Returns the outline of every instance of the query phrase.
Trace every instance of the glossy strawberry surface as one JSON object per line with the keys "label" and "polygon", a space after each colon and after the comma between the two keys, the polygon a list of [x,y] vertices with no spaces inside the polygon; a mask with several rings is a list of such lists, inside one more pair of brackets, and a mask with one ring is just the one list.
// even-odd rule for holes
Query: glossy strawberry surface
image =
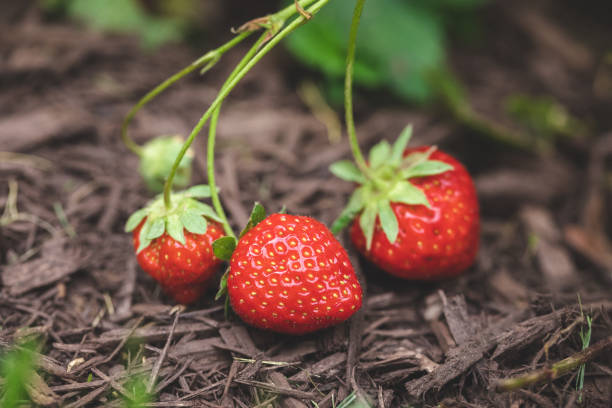
{"label": "glossy strawberry surface", "polygon": [[[436,150],[429,158],[450,164],[454,169],[437,175],[411,178],[410,182],[424,192],[431,206],[391,203],[391,207],[398,221],[399,231],[395,243],[390,243],[377,220],[370,250],[366,250],[366,243],[364,235],[359,225],[359,216],[354,220],[350,232],[351,239],[354,244],[365,257],[387,272],[400,278],[419,280],[430,280],[456,276],[473,264],[478,249],[479,239],[479,213],[477,197],[474,185],[470,176],[462,164],[446,153]],[[404,157],[413,152],[425,152],[427,147],[405,149]]]}
{"label": "glossy strawberry surface", "polygon": [[323,224],[309,217],[280,214],[271,214],[240,238],[231,258],[227,286],[231,304],[235,312],[246,322],[257,327],[290,334],[303,334],[334,325],[347,319],[362,306],[362,291],[346,251]]}
{"label": "glossy strawberry surface", "polygon": [[[213,253],[212,242],[224,235],[222,226],[214,221],[208,219],[208,226],[204,234],[195,234],[184,230],[185,245],[180,243],[165,233],[161,236],[152,240],[150,244],[137,254],[137,260],[142,269],[150,275],[160,284],[164,291],[176,301],[185,304],[194,302],[203,294],[221,262]],[[139,238],[140,231],[145,221],[144,219],[133,232],[133,243],[136,250],[140,244]]]}

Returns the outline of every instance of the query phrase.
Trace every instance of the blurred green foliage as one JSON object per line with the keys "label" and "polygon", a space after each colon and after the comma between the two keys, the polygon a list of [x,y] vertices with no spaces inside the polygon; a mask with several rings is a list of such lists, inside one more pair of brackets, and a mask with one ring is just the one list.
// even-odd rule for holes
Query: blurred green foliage
{"label": "blurred green foliage", "polygon": [[42,5],[47,11],[77,19],[94,28],[106,31],[124,33],[133,33],[139,35],[145,48],[155,48],[165,43],[182,39],[185,32],[185,25],[182,19],[171,17],[156,17],[146,11],[138,0],[42,0]]}
{"label": "blurred green foliage", "polygon": [[147,406],[147,404],[153,401],[153,396],[147,390],[146,377],[142,375],[143,376],[135,376],[130,379],[125,385],[125,389],[131,394],[131,398],[123,397],[123,408],[141,408]]}
{"label": "blurred green foliage", "polygon": [[[447,34],[450,26],[460,27],[459,21],[472,17],[477,7],[483,5],[487,0],[377,0],[366,3],[357,40],[357,51],[355,67],[355,82],[362,86],[372,88],[384,87],[398,96],[407,100],[419,103],[427,102],[437,95],[429,79],[434,72],[448,72],[445,61]],[[345,61],[349,27],[355,1],[330,1],[310,22],[289,37],[286,44],[291,52],[303,63],[324,73],[333,86],[340,89],[345,67]]]}
{"label": "blurred green foliage", "polygon": [[583,122],[571,115],[565,107],[551,97],[546,96],[538,97],[532,97],[520,94],[510,96],[506,101],[506,110],[515,120],[521,123],[528,128],[531,133],[538,137],[553,140],[557,136],[561,136],[571,138],[582,136],[586,131],[586,126]]}
{"label": "blurred green foliage", "polygon": [[3,394],[0,400],[0,406],[4,408],[12,408],[20,406],[22,402],[29,399],[27,392],[26,387],[30,382],[34,373],[35,359],[35,355],[33,351],[36,349],[36,342],[27,342],[3,354],[0,358],[0,375],[3,380],[3,384],[2,388]]}

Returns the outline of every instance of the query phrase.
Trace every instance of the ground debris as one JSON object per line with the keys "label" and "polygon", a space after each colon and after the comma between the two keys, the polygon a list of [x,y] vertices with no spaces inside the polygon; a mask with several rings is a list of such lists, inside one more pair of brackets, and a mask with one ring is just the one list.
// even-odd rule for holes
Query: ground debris
{"label": "ground debris", "polygon": [[2,284],[7,287],[11,295],[19,295],[34,289],[54,283],[66,277],[75,272],[83,265],[87,262],[87,257],[83,250],[77,247],[66,245],[66,241],[62,238],[57,237],[47,242],[42,251],[42,257],[19,264],[4,266],[2,269]]}

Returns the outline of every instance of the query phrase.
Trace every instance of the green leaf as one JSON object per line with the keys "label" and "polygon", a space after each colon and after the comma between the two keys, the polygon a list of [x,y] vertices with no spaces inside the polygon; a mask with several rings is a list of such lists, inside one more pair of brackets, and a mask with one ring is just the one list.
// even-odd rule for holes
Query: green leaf
{"label": "green leaf", "polygon": [[331,230],[333,234],[337,234],[343,229],[348,226],[355,217],[363,208],[365,204],[363,192],[363,188],[361,187],[355,190],[351,196],[347,205],[342,211],[338,218],[334,222],[332,225]]}
{"label": "green leaf", "polygon": [[388,162],[391,154],[391,146],[385,139],[372,148],[369,153],[369,165],[373,170]]}
{"label": "green leaf", "polygon": [[147,208],[143,208],[133,213],[128,219],[125,226],[125,232],[129,232],[133,231],[148,214],[148,210]]}
{"label": "green leaf", "polygon": [[185,244],[184,227],[179,216],[177,214],[173,214],[168,216],[166,229],[171,238],[180,243],[184,245]]}
{"label": "green leaf", "polygon": [[[445,50],[444,19],[440,12],[430,5],[430,1],[378,0],[368,3],[362,18],[358,37],[354,76],[356,84],[369,87],[385,87],[393,93],[408,100],[422,103],[432,99],[433,93],[432,85],[427,81],[427,73],[445,64]],[[330,79],[341,82],[345,74],[344,66],[347,40],[354,2],[348,1],[329,2],[313,19],[287,38],[287,45],[292,53],[303,63],[320,70]],[[449,11],[449,19],[453,17]]]}
{"label": "green leaf", "polygon": [[66,10],[71,17],[84,21],[92,27],[112,32],[120,32],[135,33],[139,35],[145,47],[154,48],[171,41],[179,41],[183,35],[183,28],[179,21],[169,18],[158,18],[149,14],[140,2],[133,0],[71,0],[66,3]]}
{"label": "green leaf", "polygon": [[151,240],[153,240],[159,237],[164,233],[165,229],[165,225],[166,223],[164,218],[159,218],[152,222],[146,236],[146,239]]}
{"label": "green leaf", "polygon": [[264,219],[266,218],[266,213],[264,207],[260,203],[256,202],[253,208],[248,222],[246,226],[241,233],[239,237],[240,238]]}
{"label": "green leaf", "polygon": [[139,247],[138,247],[136,252],[137,254],[147,247],[148,247],[152,240],[147,238],[149,231],[151,227],[151,223],[149,222],[145,222],[140,231],[139,236]]}
{"label": "green leaf", "polygon": [[386,235],[386,236],[390,243],[394,243],[396,241],[399,230],[398,221],[395,214],[392,209],[388,200],[383,200],[379,202],[378,215],[380,220],[381,226]]}
{"label": "green leaf", "polygon": [[31,405],[23,403],[28,399],[28,388],[36,383],[36,373],[35,369],[37,364],[36,354],[37,348],[36,343],[30,341],[8,351],[4,350],[0,358],[0,375],[3,379],[3,395],[0,401],[0,406],[7,408],[13,408]]}
{"label": "green leaf", "polygon": [[220,281],[219,288],[215,296],[214,300],[216,301],[220,299],[223,296],[227,294],[227,283],[230,269],[228,267],[222,276],[221,280]]}
{"label": "green leaf", "polygon": [[362,392],[357,393],[354,391],[346,397],[336,408],[373,408],[374,406],[369,400],[368,395],[362,395]]}
{"label": "green leaf", "polygon": [[366,249],[369,251],[371,247],[375,226],[377,215],[378,210],[377,205],[368,205],[363,212],[360,217],[359,223],[363,233],[366,239]]}
{"label": "green leaf", "polygon": [[195,185],[197,186],[193,186],[186,190],[187,195],[194,198],[207,198],[211,196],[211,190],[210,186],[206,185]]}
{"label": "green leaf", "polygon": [[413,129],[411,125],[407,125],[404,129],[394,144],[393,144],[391,156],[391,163],[396,166],[400,165],[403,154],[411,138]]}
{"label": "green leaf", "polygon": [[346,160],[341,160],[330,165],[329,170],[337,177],[346,181],[356,182],[361,184],[365,182],[365,178],[359,169],[355,165],[352,161]]}
{"label": "green leaf", "polygon": [[186,211],[179,215],[180,220],[184,227],[188,231],[195,234],[202,234],[206,233],[207,229],[207,222],[205,218],[201,215],[196,212]]}
{"label": "green leaf", "polygon": [[428,149],[424,151],[419,151],[413,152],[403,158],[401,162],[401,167],[405,169],[410,168],[418,164],[428,161],[430,157],[437,149],[434,145]]}
{"label": "green leaf", "polygon": [[422,190],[414,185],[407,181],[399,181],[396,185],[390,192],[388,197],[391,202],[397,202],[412,205],[424,205],[430,208],[430,204],[426,196]]}
{"label": "green leaf", "polygon": [[408,178],[429,176],[434,175],[440,174],[455,169],[452,165],[441,161],[431,160],[427,160],[429,161],[422,162],[402,171],[402,177],[408,179]]}
{"label": "green leaf", "polygon": [[236,248],[237,242],[235,238],[230,236],[225,236],[214,241],[212,245],[214,254],[218,258],[222,260],[229,261],[235,248]]}
{"label": "green leaf", "polygon": [[185,208],[190,212],[196,213],[218,222],[222,222],[221,218],[217,214],[212,207],[206,204],[200,202],[196,200],[189,200]]}

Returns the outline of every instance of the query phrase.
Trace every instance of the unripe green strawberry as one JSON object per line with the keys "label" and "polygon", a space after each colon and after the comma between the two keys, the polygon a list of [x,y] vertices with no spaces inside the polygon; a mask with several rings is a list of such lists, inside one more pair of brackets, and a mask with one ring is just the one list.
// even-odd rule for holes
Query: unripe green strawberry
{"label": "unripe green strawberry", "polygon": [[456,276],[473,264],[479,245],[479,213],[477,197],[473,182],[463,165],[449,155],[438,150],[434,147],[405,148],[411,132],[407,129],[392,147],[384,141],[372,149],[369,162],[369,174],[364,174],[344,162],[333,166],[331,171],[344,178],[361,183],[343,213],[333,226],[335,233],[352,221],[350,236],[353,243],[364,256],[385,271],[400,278],[416,280],[430,280]]}
{"label": "unripe green strawberry", "polygon": [[362,291],[346,252],[328,229],[323,224],[309,217],[283,214],[272,214],[241,236],[231,257],[227,286],[230,302],[234,310],[243,320],[256,327],[291,334],[302,334],[329,327],[347,319],[362,306]]}
{"label": "unripe green strawberry", "polygon": [[194,302],[203,294],[222,261],[213,254],[212,243],[225,235],[217,214],[210,207],[194,199],[210,196],[209,186],[196,186],[182,192],[172,194],[170,208],[166,207],[161,196],[144,208],[134,213],[128,220],[126,226],[126,232],[133,231],[133,242],[139,265],[160,284],[163,290],[177,302],[185,304]]}
{"label": "unripe green strawberry", "polygon": [[[171,136],[162,136],[154,138],[142,146],[142,152],[140,159],[139,171],[144,180],[147,187],[152,192],[159,193],[163,191],[164,184],[166,179],[170,173],[175,159],[183,147],[184,141],[182,137],[178,135]],[[190,184],[192,167],[192,163],[194,155],[193,150],[189,149],[179,164],[173,182],[174,188],[181,189],[186,187]]]}

